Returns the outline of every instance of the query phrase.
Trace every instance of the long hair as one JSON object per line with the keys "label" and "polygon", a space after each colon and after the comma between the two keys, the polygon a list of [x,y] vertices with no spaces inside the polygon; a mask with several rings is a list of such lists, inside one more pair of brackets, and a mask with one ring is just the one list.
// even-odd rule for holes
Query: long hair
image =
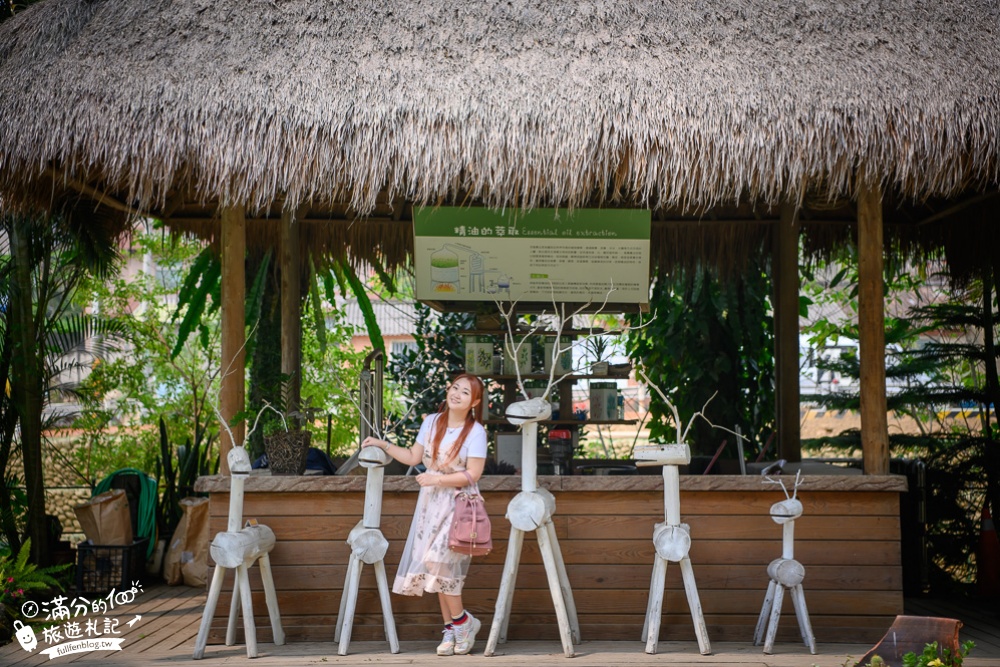
{"label": "long hair", "polygon": [[[467,436],[476,423],[481,423],[480,415],[483,405],[484,385],[481,379],[472,374],[462,373],[454,378],[449,386],[449,388],[461,379],[466,379],[470,385],[472,406],[467,415],[462,430],[449,451],[446,459],[442,466],[447,466],[457,457]],[[440,404],[431,440],[431,457],[432,465],[436,467],[439,448],[446,431],[448,421],[447,417],[448,407],[447,398]]]}

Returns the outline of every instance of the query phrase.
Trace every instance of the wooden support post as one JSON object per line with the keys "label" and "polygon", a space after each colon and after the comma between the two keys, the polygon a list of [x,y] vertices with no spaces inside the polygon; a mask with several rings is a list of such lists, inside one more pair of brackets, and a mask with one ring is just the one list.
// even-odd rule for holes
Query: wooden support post
{"label": "wooden support post", "polygon": [[282,215],[280,246],[281,360],[281,374],[289,379],[284,388],[285,392],[284,399],[286,412],[298,410],[300,403],[301,379],[301,299],[300,216],[304,211],[296,212],[285,210]]}
{"label": "wooden support post", "polygon": [[859,310],[860,400],[861,437],[865,475],[883,475],[889,472],[889,456],[885,375],[884,298],[883,287],[883,237],[882,194],[879,186],[862,178],[858,196],[858,244],[859,278],[858,304]]}
{"label": "wooden support post", "polygon": [[[245,252],[246,248],[245,229],[245,210],[241,207],[224,207],[221,211],[221,369],[220,410],[223,419],[230,420],[245,408],[245,322],[244,310],[245,302]],[[245,437],[245,422],[231,426],[232,436],[223,429],[220,441],[220,451],[222,474],[229,474],[227,455],[232,448],[243,444]]]}
{"label": "wooden support post", "polygon": [[776,387],[775,396],[777,439],[776,457],[791,462],[801,462],[799,368],[799,328],[798,324],[799,304],[798,244],[799,240],[799,228],[798,209],[792,202],[781,206],[780,219],[775,229],[772,262],[775,305],[774,311]]}

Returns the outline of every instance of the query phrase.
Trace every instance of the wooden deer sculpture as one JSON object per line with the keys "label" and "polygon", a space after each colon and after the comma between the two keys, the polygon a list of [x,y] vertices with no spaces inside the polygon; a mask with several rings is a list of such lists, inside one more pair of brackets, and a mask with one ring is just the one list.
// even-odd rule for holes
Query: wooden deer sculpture
{"label": "wooden deer sculpture", "polygon": [[684,441],[692,424],[702,413],[696,413],[682,434],[679,413],[673,404],[665,395],[640,369],[637,374],[647,385],[652,387],[672,410],[677,428],[677,442],[673,444],[641,446],[633,449],[637,466],[662,466],[664,483],[664,522],[654,525],[653,540],[656,551],[645,620],[642,635],[646,642],[646,654],[656,654],[662,614],[667,565],[670,561],[679,563],[688,604],[701,654],[708,655],[711,649],[689,553],[691,545],[690,527],[680,521],[679,466],[690,463],[690,448]]}
{"label": "wooden deer sculpture", "polygon": [[250,520],[242,529],[244,488],[245,482],[251,471],[251,462],[244,446],[236,445],[228,452],[227,461],[231,472],[229,512],[227,530],[217,534],[210,545],[210,553],[216,564],[196,641],[193,659],[201,659],[204,654],[212,618],[219,599],[226,569],[235,570],[235,582],[226,635],[226,646],[235,644],[236,618],[241,605],[248,658],[256,658],[258,653],[249,578],[249,569],[255,561],[259,564],[275,645],[283,645],[285,641],[269,559],[269,554],[275,544],[275,535],[271,529]]}
{"label": "wooden deer sculpture", "polygon": [[365,447],[360,451],[359,464],[367,470],[364,517],[350,532],[347,541],[351,548],[345,584],[340,603],[335,633],[335,641],[339,642],[338,655],[347,655],[356,607],[362,571],[365,564],[373,565],[383,613],[384,626],[391,653],[398,653],[400,649],[391,604],[384,560],[388,547],[388,542],[382,533],[380,527],[383,488],[384,468],[389,462],[389,457],[380,447]]}
{"label": "wooden deer sculpture", "polygon": [[580,643],[580,631],[574,600],[552,520],[555,509],[555,498],[549,491],[537,486],[537,423],[551,416],[551,407],[543,397],[512,403],[505,412],[508,422],[522,427],[522,490],[509,503],[506,516],[511,525],[506,557],[491,630],[484,655],[492,657],[498,644],[506,641],[515,584],[525,533],[535,532],[538,542],[557,618],[562,645],[566,657],[574,657],[573,645]]}
{"label": "wooden deer sculpture", "polygon": [[803,512],[802,503],[796,497],[800,479],[800,470],[796,475],[792,496],[788,495],[784,482],[767,477],[767,483],[780,485],[785,494],[786,499],[772,505],[770,512],[772,520],[783,527],[782,556],[769,563],[767,570],[770,580],[754,635],[754,646],[758,645],[764,637],[763,653],[771,655],[779,621],[785,589],[790,589],[792,599],[802,638],[812,654],[816,653],[815,641],[808,614],[802,583],[805,573],[804,566],[794,558],[794,522]]}
{"label": "wooden deer sculpture", "polygon": [[664,483],[664,522],[654,525],[653,540],[656,553],[642,638],[646,640],[646,654],[656,654],[659,640],[667,566],[669,562],[679,563],[684,587],[700,651],[704,655],[711,654],[711,649],[689,553],[691,545],[690,527],[680,521],[679,466],[690,463],[690,447],[684,443],[657,446],[635,447],[634,454],[637,466],[662,466]]}
{"label": "wooden deer sculpture", "polygon": [[[549,382],[543,397],[528,399],[517,369],[518,381],[522,394],[527,399],[513,403],[506,408],[506,417],[509,423],[520,426],[522,433],[522,464],[521,468],[522,490],[509,502],[506,516],[511,525],[506,557],[492,625],[484,656],[493,656],[498,644],[506,641],[515,584],[525,533],[535,532],[542,558],[557,618],[562,646],[566,657],[574,657],[574,644],[580,644],[580,629],[574,600],[552,519],[556,506],[554,497],[547,489],[537,487],[537,428],[539,422],[551,417],[551,406],[545,398],[556,384],[554,377],[557,357],[567,350],[559,348],[562,327],[568,319],[564,316],[558,318]],[[511,314],[500,309],[508,324],[507,346],[510,359],[518,359],[518,348],[511,327]]]}
{"label": "wooden deer sculpture", "polygon": [[[384,560],[388,547],[388,542],[380,530],[383,490],[384,468],[391,459],[380,447],[362,447],[358,455],[358,463],[367,470],[364,514],[362,520],[350,531],[347,541],[351,548],[351,553],[335,629],[335,641],[339,642],[338,653],[342,656],[347,655],[356,608],[362,570],[365,564],[373,564],[383,613],[384,626],[391,653],[398,653],[400,648],[392,611]],[[361,415],[360,441],[364,441],[382,421],[382,352],[376,351],[367,356],[362,372],[359,411]]]}

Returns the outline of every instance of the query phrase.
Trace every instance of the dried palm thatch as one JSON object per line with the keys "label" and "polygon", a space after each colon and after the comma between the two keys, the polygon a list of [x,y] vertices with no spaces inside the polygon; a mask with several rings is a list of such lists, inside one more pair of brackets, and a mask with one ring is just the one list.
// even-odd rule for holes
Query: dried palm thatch
{"label": "dried palm thatch", "polygon": [[234,0],[158,3],[129,0],[45,0],[0,26],[0,189],[11,201],[47,200],[53,187],[72,187],[96,200],[111,195],[127,209],[167,216],[181,207],[239,204],[258,214],[278,202],[322,213],[340,207],[349,219],[374,213],[380,202],[470,201],[497,207],[632,205],[658,210],[705,211],[726,202],[753,201],[767,207],[814,192],[823,197],[853,197],[859,165],[901,199],[915,201],[994,189],[1000,179],[1000,14],[996,0],[889,0],[864,3],[781,0],[636,0],[514,0],[502,2]]}

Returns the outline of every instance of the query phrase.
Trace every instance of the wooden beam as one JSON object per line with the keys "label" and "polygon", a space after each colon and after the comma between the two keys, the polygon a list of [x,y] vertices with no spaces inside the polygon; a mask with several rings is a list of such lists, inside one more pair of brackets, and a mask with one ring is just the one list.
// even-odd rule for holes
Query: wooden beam
{"label": "wooden beam", "polygon": [[946,209],[931,215],[919,221],[916,226],[921,226],[928,225],[958,213],[967,208],[977,205],[990,199],[998,196],[1000,193],[994,191],[975,196],[958,203]]}
{"label": "wooden beam", "polygon": [[301,299],[300,277],[301,269],[300,246],[300,215],[306,212],[301,208],[298,212],[285,210],[282,215],[280,243],[280,292],[281,314],[281,374],[288,378],[283,388],[283,397],[286,412],[298,410],[300,404],[301,382]]}
{"label": "wooden beam", "polygon": [[114,210],[131,215],[149,217],[147,213],[131,207],[105,192],[79,181],[69,177],[65,173],[49,167],[45,172],[55,180],[76,191],[94,200],[100,206],[105,206]]}
{"label": "wooden beam", "polygon": [[[245,212],[242,207],[222,207],[221,212],[221,363],[222,372],[220,395],[222,418],[228,421],[245,409],[245,289],[246,223]],[[227,454],[234,445],[243,445],[245,440],[245,420],[231,427],[232,440],[224,428],[220,442],[221,474],[229,474]]]}
{"label": "wooden beam", "polygon": [[798,207],[791,202],[781,206],[781,217],[775,228],[772,261],[772,275],[774,286],[775,368],[775,397],[777,441],[777,457],[792,462],[801,461],[799,366],[799,329],[798,324],[799,302],[798,247],[800,227]]}
{"label": "wooden beam", "polygon": [[860,394],[861,437],[865,475],[888,475],[889,457],[885,371],[884,297],[883,286],[883,234],[882,193],[879,186],[862,179],[858,197],[858,235],[859,281],[858,302],[859,316]]}

